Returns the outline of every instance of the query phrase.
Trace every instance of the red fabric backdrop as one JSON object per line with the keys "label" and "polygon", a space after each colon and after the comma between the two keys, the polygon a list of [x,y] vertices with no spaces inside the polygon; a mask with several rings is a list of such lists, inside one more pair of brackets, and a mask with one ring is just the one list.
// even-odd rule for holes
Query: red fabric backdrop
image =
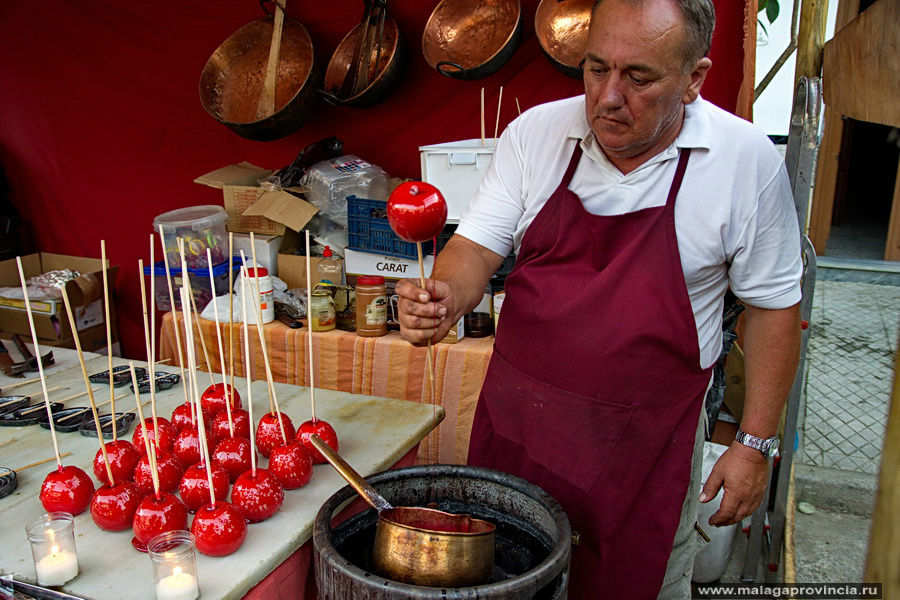
{"label": "red fabric backdrop", "polygon": [[[117,286],[120,329],[126,356],[143,357],[137,260],[148,257],[148,241],[155,215],[188,205],[221,203],[221,192],[191,182],[197,175],[244,159],[273,169],[286,165],[307,144],[332,134],[343,140],[345,150],[377,164],[394,176],[419,177],[418,146],[479,136],[479,89],[486,87],[488,135],[492,134],[499,87],[505,86],[500,128],[515,116],[515,97],[523,108],[581,93],[581,83],[554,70],[542,54],[532,29],[537,0],[522,0],[525,22],[522,41],[511,61],[490,78],[468,82],[449,79],[428,68],[421,54],[421,31],[436,1],[392,0],[389,7],[410,47],[411,57],[401,86],[388,100],[367,110],[320,104],[310,122],[286,139],[265,143],[246,141],[212,119],[202,110],[198,95],[199,74],[212,51],[238,27],[261,16],[259,5],[250,0],[114,2],[107,0],[84,2],[6,0],[0,4],[0,162],[10,182],[12,200],[30,232],[29,249],[99,257],[99,239],[106,238],[109,258],[122,267]],[[732,112],[742,79],[744,3],[718,0],[718,25],[712,51],[713,67],[702,94]],[[288,14],[304,23],[313,38],[320,65],[324,66],[340,40],[362,17],[362,1],[336,0],[329,2],[288,2]]]}

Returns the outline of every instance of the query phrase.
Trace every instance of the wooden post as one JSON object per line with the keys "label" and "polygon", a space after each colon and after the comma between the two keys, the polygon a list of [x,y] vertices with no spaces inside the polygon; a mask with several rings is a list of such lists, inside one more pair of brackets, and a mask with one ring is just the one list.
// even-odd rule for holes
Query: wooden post
{"label": "wooden post", "polygon": [[889,414],[882,457],[881,471],[879,475],[879,487],[872,522],[864,582],[883,582],[883,598],[900,598],[900,353],[895,360],[893,394]]}
{"label": "wooden post", "polygon": [[828,0],[802,0],[798,36],[798,45],[794,84],[795,88],[800,77],[805,76],[809,78],[821,76],[822,68],[822,61],[826,23],[828,8]]}

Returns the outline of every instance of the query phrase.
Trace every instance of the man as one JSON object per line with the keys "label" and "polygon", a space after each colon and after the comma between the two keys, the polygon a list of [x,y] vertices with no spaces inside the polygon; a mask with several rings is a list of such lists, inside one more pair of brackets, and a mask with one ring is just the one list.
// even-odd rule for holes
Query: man
{"label": "man", "polygon": [[[517,249],[517,265],[506,281],[506,299],[472,432],[468,462],[516,474],[542,487],[561,503],[582,539],[572,555],[570,598],[690,598],[689,581],[697,541],[694,529],[698,501],[709,501],[724,487],[721,509],[710,518],[710,525],[733,524],[756,509],[766,488],[767,456],[757,448],[776,435],[780,413],[794,376],[799,349],[800,252],[798,227],[783,162],[766,137],[752,126],[698,97],[711,62],[706,56],[715,20],[709,0],[605,0],[595,4],[583,70],[585,95],[535,107],[511,124],[500,139],[491,166],[455,235],[439,256],[425,291],[412,280],[399,283],[402,334],[415,344],[443,338],[451,324],[476,305],[488,280],[511,248]],[[745,353],[746,389],[740,436],[722,456],[699,495],[688,485],[697,468],[703,436],[701,407],[721,345],[723,295],[728,286],[746,305]]]}

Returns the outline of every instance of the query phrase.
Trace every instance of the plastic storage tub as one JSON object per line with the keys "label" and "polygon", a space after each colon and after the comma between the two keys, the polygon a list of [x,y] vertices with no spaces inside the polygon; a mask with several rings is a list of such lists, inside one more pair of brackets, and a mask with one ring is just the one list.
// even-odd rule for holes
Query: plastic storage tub
{"label": "plastic storage tub", "polygon": [[[212,296],[208,267],[194,268],[188,267],[188,274],[192,291],[198,310],[202,311],[211,300]],[[152,267],[144,266],[144,275],[154,275],[155,295],[156,305],[159,310],[166,311],[171,310],[165,266],[164,261],[159,261]],[[215,296],[220,296],[228,292],[228,261],[226,260],[213,267],[213,279],[215,283]],[[170,263],[169,267],[171,275],[176,309],[181,310],[181,305],[179,289],[183,284],[182,270],[179,261],[177,265]],[[235,256],[232,261],[234,273],[233,279],[237,279],[242,262],[240,256]]]}
{"label": "plastic storage tub", "polygon": [[479,139],[470,139],[420,147],[421,179],[436,186],[444,196],[448,207],[447,223],[458,223],[460,217],[476,193],[486,170],[492,159],[496,142],[495,138],[489,138],[483,141]]}
{"label": "plastic storage tub", "polygon": [[170,267],[180,266],[181,260],[177,242],[178,238],[184,239],[187,265],[190,268],[207,268],[206,249],[210,249],[213,264],[216,265],[227,260],[227,238],[226,225],[227,215],[223,207],[215,205],[203,205],[178,209],[158,215],[154,220],[154,229],[159,233],[162,225],[163,246],[168,257]]}
{"label": "plastic storage tub", "polygon": [[[404,241],[393,232],[387,219],[387,201],[347,196],[348,231],[348,247],[360,251],[414,259],[418,258],[416,243]],[[433,242],[423,242],[423,254],[431,254],[433,247]]]}

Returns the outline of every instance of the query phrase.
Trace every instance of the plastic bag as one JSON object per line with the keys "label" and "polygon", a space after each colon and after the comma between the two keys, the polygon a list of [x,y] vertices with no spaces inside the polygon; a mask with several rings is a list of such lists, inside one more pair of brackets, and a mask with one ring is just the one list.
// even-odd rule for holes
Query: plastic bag
{"label": "plastic bag", "polygon": [[388,177],[384,170],[354,155],[343,155],[336,158],[319,162],[309,168],[302,180],[302,185],[308,188],[307,200],[332,220],[346,229],[347,225],[347,209],[346,200],[347,196],[354,195],[370,199],[387,200],[388,194]]}
{"label": "plastic bag", "polygon": [[[727,566],[730,555],[733,540],[738,524],[722,527],[713,527],[708,525],[709,518],[719,509],[724,491],[720,489],[716,497],[707,503],[699,503],[698,514],[698,522],[710,538],[710,543],[701,543],[701,548],[695,557],[692,581],[699,583],[709,583],[720,579]],[[703,459],[701,484],[707,480],[715,463],[728,448],[728,446],[705,441],[703,449]],[[699,496],[700,488],[694,492]]]}

